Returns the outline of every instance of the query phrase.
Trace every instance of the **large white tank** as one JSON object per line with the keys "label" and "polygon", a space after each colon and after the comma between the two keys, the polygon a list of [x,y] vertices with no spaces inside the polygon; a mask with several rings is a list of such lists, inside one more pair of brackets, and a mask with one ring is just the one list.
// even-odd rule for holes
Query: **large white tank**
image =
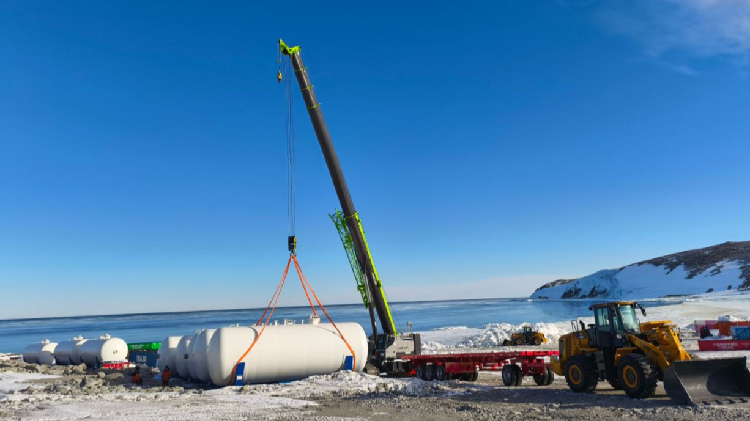
{"label": "large white tank", "polygon": [[23,353],[23,360],[28,363],[51,365],[55,364],[55,360],[54,353],[58,343],[51,342],[47,339],[46,339],[38,343],[32,344],[26,347]]}
{"label": "large white tank", "polygon": [[189,374],[187,367],[187,360],[188,348],[192,339],[193,335],[184,335],[180,340],[176,348],[175,355],[175,366],[172,372],[174,374],[176,371],[176,374],[183,378],[187,378]]}
{"label": "large white tank", "polygon": [[83,362],[80,356],[80,348],[89,340],[87,339],[83,339],[83,340],[77,343],[74,347],[70,357],[71,363],[73,365],[79,365],[83,363]]}
{"label": "large white tank", "polygon": [[82,362],[91,367],[97,366],[104,362],[115,361],[127,361],[128,352],[127,343],[123,340],[119,338],[114,338],[106,334],[97,339],[92,339],[87,341],[79,347],[79,356]]}
{"label": "large white tank", "polygon": [[206,329],[199,332],[190,345],[190,353],[188,363],[188,370],[191,377],[206,382],[210,380],[208,368],[208,348],[210,341],[217,329]]}
{"label": "large white tank", "polygon": [[[87,341],[86,339],[79,335],[73,339],[59,343],[55,349],[54,353],[56,364],[63,365],[75,365],[80,364],[80,358],[77,354],[77,350],[76,346],[80,344],[81,345]],[[76,352],[75,359],[74,358],[74,352]]]}
{"label": "large white tank", "polygon": [[[245,358],[244,383],[262,383],[295,380],[313,375],[328,374],[345,368],[345,358],[352,354],[330,323],[316,323],[295,325],[268,325],[257,343]],[[223,386],[235,383],[230,377],[235,364],[250,345],[262,328],[258,325],[251,327],[231,327],[218,329],[212,336],[208,349],[208,364],[210,379],[216,385]],[[356,355],[355,371],[362,371],[366,363],[368,347],[366,334],[358,323],[338,323],[337,325],[353,349]]]}
{"label": "large white tank", "polygon": [[176,368],[175,363],[176,349],[182,336],[169,336],[163,340],[157,354],[158,363],[157,363],[159,370],[163,372],[168,365],[171,373],[176,373]]}
{"label": "large white tank", "polygon": [[196,378],[195,367],[193,356],[195,347],[197,343],[197,339],[203,330],[198,330],[195,335],[193,335],[187,348],[187,365],[188,377],[192,379],[192,378]]}

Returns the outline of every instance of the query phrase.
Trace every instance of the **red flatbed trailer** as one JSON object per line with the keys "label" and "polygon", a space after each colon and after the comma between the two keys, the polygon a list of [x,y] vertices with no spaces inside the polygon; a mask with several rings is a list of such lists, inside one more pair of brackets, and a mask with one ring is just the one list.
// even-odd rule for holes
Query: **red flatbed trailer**
{"label": "red flatbed trailer", "polygon": [[400,358],[410,363],[413,369],[411,374],[425,381],[459,379],[469,381],[476,381],[479,371],[502,371],[504,385],[509,386],[519,386],[524,376],[533,376],[538,385],[550,385],[554,377],[549,366],[548,359],[559,355],[558,351],[546,351],[534,350],[532,351],[490,352],[419,355],[407,355]]}

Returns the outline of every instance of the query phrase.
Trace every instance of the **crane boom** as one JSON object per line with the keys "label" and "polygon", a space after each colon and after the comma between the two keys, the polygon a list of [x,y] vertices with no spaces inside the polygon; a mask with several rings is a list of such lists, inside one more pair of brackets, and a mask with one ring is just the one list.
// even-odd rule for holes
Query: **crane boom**
{"label": "crane boom", "polygon": [[283,54],[289,56],[315,132],[342,208],[344,218],[352,243],[356,260],[363,275],[367,288],[368,305],[373,331],[373,336],[378,336],[374,315],[372,309],[374,308],[384,334],[389,335],[394,335],[398,333],[384,292],[365,239],[364,232],[350,193],[318,101],[306,70],[301,59],[299,47],[289,47],[283,41],[279,39],[279,48]]}

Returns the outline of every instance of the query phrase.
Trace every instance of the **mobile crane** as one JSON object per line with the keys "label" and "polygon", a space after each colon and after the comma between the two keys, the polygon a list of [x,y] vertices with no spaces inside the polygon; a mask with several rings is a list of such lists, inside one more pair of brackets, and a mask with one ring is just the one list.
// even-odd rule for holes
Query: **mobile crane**
{"label": "mobile crane", "polygon": [[[300,47],[288,47],[283,41],[279,39],[279,52],[289,58],[338,197],[342,211],[336,211],[331,217],[339,233],[365,305],[369,312],[372,334],[369,338],[369,353],[366,371],[371,374],[383,373],[394,376],[415,376],[426,381],[455,379],[467,381],[477,381],[479,371],[502,371],[504,385],[509,386],[520,386],[524,376],[533,376],[537,385],[546,386],[552,383],[554,377],[548,361],[552,357],[558,355],[558,351],[530,351],[461,353],[421,355],[421,335],[411,332],[399,332],[389,307],[387,298],[373,261],[365,236],[361,221],[355,208],[321,110],[305,67],[300,56]],[[297,238],[290,236],[288,241],[290,252],[294,253]],[[281,83],[282,77],[280,68],[277,78]]]}
{"label": "mobile crane", "polygon": [[[412,370],[411,362],[401,359],[406,355],[421,355],[421,340],[419,334],[398,331],[389,307],[387,298],[373,261],[365,236],[361,221],[355,208],[324,118],[308,74],[301,58],[299,46],[290,47],[279,39],[279,52],[289,58],[320,146],[342,209],[330,216],[338,230],[351,265],[364,303],[369,312],[372,330],[369,340],[368,373],[378,371],[394,375],[409,374]],[[296,243],[296,238],[289,237],[290,252]],[[279,71],[278,80],[282,79],[281,71]],[[378,330],[378,320],[381,331]]]}

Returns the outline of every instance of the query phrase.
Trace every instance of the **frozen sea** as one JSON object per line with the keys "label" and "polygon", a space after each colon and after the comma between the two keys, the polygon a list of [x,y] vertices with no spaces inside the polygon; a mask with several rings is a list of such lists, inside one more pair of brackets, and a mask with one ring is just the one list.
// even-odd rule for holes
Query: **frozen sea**
{"label": "frozen sea", "polygon": [[[46,339],[58,342],[81,335],[85,338],[93,338],[108,333],[129,342],[162,341],[166,336],[193,334],[197,329],[225,327],[232,324],[249,325],[256,323],[265,309],[249,309],[91,316],[4,320],[0,320],[0,353],[20,353],[27,345]],[[565,301],[531,301],[525,299],[494,299],[391,303],[391,309],[401,330],[405,330],[406,322],[412,322],[414,331],[423,332],[459,326],[471,328],[482,328],[489,323],[509,323],[514,324],[543,322],[548,323],[566,321],[579,317],[590,316],[588,308],[594,301],[571,300]],[[368,334],[371,330],[367,311],[362,304],[326,306],[335,322],[359,322]],[[309,307],[277,307],[272,320],[294,319],[298,321],[307,318],[311,312]],[[678,304],[679,300],[657,300],[647,303],[648,307]]]}

